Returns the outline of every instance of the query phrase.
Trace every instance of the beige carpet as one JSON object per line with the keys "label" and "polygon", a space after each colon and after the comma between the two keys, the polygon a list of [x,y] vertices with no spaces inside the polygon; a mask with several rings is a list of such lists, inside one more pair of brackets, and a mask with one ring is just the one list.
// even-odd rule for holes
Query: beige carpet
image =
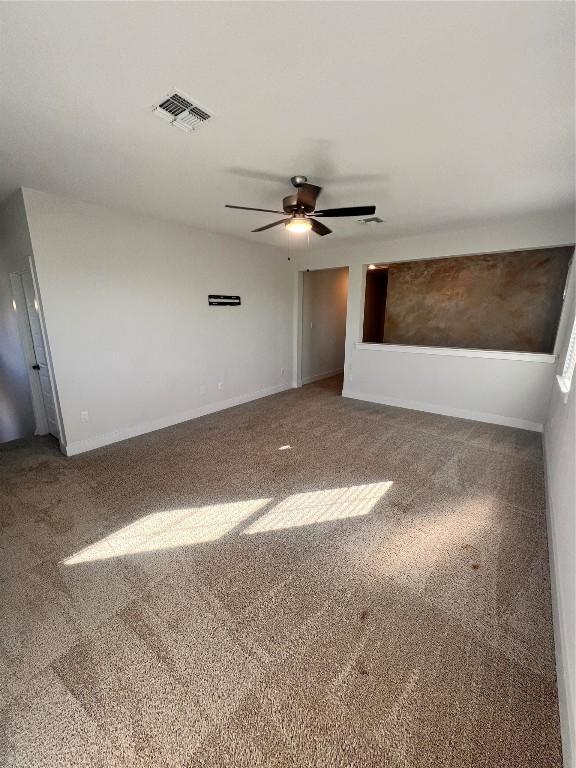
{"label": "beige carpet", "polygon": [[335,383],[325,381],[70,459],[62,458],[49,438],[1,446],[0,463],[2,533],[0,643],[0,765],[56,768],[94,766],[389,768],[559,768],[561,764],[553,650],[540,436],[532,433],[342,399]]}

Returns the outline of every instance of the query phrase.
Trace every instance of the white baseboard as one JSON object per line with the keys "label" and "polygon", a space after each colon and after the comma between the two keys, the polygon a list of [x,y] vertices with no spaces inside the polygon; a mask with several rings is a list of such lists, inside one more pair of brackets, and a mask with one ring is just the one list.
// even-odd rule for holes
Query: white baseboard
{"label": "white baseboard", "polygon": [[332,377],[343,373],[343,369],[341,368],[336,370],[325,372],[311,376],[305,377],[302,378],[302,385],[311,383]]}
{"label": "white baseboard", "polygon": [[72,456],[102,447],[127,439],[135,437],[216,412],[240,405],[245,403],[291,389],[292,384],[281,384],[251,393],[226,400],[200,406],[194,409],[172,416],[141,423],[136,425],[86,439],[65,444],[61,442],[60,446],[63,453],[67,456]]}
{"label": "white baseboard", "polygon": [[564,629],[562,600],[557,578],[556,560],[557,544],[557,539],[552,498],[550,492],[550,476],[547,458],[546,435],[544,431],[543,450],[548,548],[553,620],[557,687],[561,729],[564,768],[576,768],[576,728],[573,723],[574,712],[572,712],[571,695],[569,688],[569,672],[564,661],[567,645]]}
{"label": "white baseboard", "polygon": [[513,417],[454,408],[431,403],[407,400],[391,397],[364,393],[345,388],[341,396],[355,399],[414,410],[422,411],[460,418],[518,428],[542,433],[543,428],[542,424]]}

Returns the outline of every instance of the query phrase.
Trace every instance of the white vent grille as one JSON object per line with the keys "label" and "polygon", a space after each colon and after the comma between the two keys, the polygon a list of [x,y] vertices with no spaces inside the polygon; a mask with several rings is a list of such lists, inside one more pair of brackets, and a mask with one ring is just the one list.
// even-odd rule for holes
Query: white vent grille
{"label": "white vent grille", "polygon": [[194,131],[198,127],[212,118],[210,113],[191,100],[180,92],[175,91],[171,91],[160,103],[154,106],[153,111],[155,114],[168,122],[172,125],[186,132]]}

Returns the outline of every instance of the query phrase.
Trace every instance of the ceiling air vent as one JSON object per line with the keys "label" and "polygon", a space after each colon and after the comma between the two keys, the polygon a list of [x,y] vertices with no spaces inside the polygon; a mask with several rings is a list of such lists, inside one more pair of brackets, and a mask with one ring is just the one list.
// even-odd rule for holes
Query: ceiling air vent
{"label": "ceiling air vent", "polygon": [[158,104],[153,107],[154,113],[174,126],[186,132],[190,132],[196,129],[201,125],[211,119],[212,115],[185,96],[181,92],[173,91]]}
{"label": "ceiling air vent", "polygon": [[377,216],[371,216],[373,217],[364,218],[359,220],[359,223],[363,224],[378,223],[383,223],[383,219]]}

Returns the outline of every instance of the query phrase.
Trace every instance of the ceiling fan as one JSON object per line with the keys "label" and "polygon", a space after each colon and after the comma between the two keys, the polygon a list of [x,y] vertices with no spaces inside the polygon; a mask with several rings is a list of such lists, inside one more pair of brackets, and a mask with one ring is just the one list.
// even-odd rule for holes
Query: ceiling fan
{"label": "ceiling fan", "polygon": [[324,236],[333,232],[323,222],[317,221],[315,217],[324,217],[369,216],[374,215],[376,209],[374,205],[315,210],[317,200],[323,188],[308,183],[307,176],[298,175],[291,177],[291,183],[296,188],[297,192],[283,198],[283,211],[225,204],[229,208],[244,210],[286,214],[288,217],[255,229],[251,232],[260,232],[282,224],[292,233],[303,233],[311,230],[318,235]]}

